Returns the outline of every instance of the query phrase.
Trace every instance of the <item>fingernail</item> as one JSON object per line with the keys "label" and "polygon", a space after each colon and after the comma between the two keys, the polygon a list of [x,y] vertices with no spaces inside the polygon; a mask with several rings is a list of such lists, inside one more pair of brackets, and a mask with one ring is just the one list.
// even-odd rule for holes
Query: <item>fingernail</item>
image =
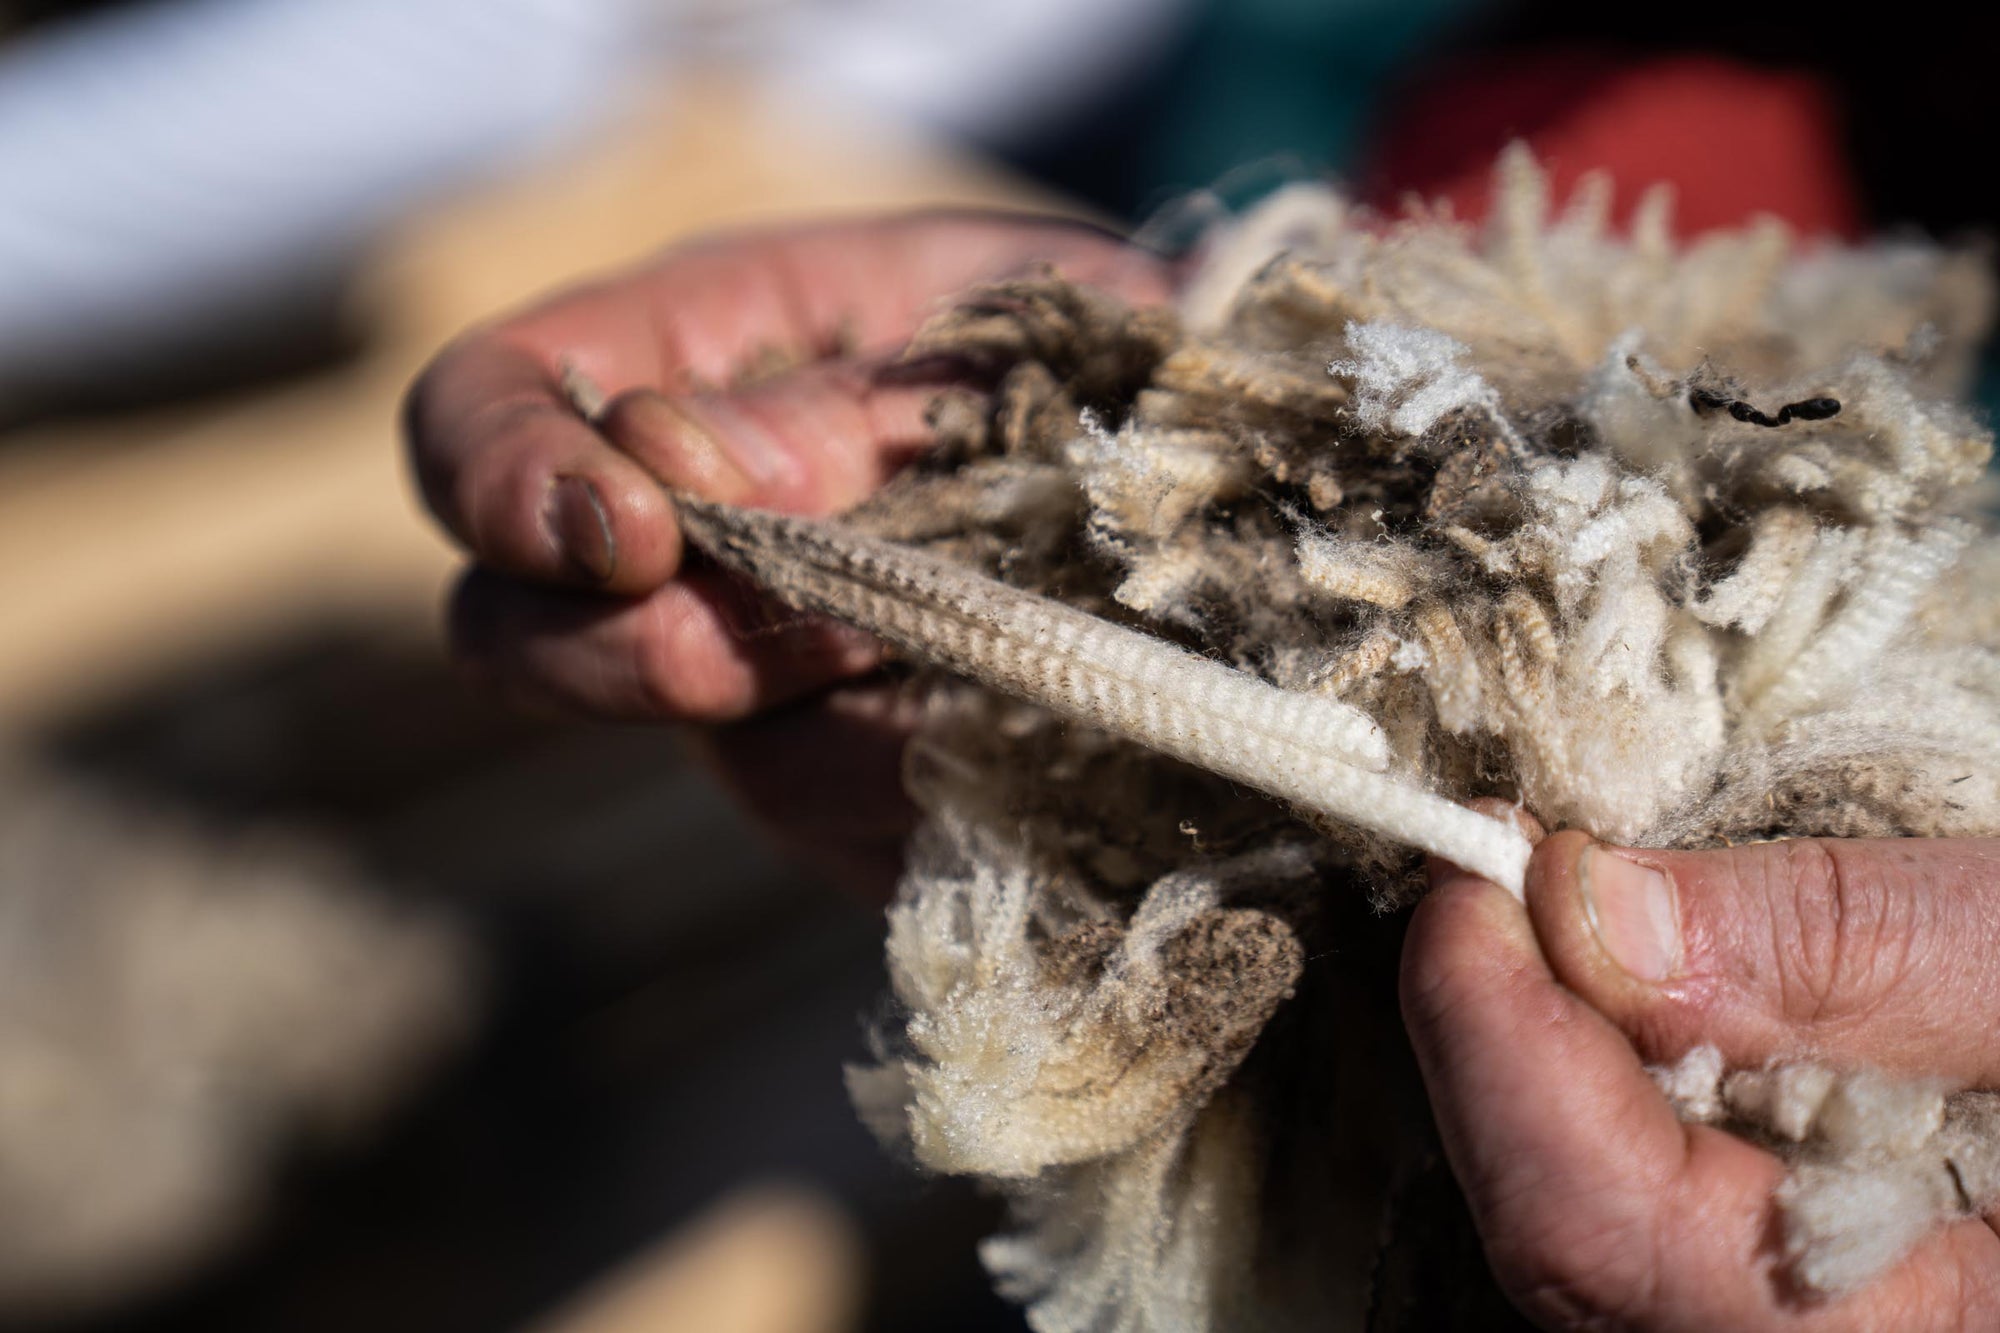
{"label": "fingernail", "polygon": [[594,485],[584,478],[572,476],[558,479],[552,488],[548,504],[549,527],[566,561],[577,572],[596,582],[608,582],[616,566],[616,544],[609,517]]}
{"label": "fingernail", "polygon": [[[761,432],[746,423],[736,430],[716,431],[683,405],[655,393],[635,394],[607,420],[615,441],[625,428],[642,438],[629,442],[620,440],[621,447],[657,467],[666,483],[709,499],[730,503],[744,501],[761,488],[770,487],[788,475],[789,462]],[[621,415],[630,426],[619,423]]]}
{"label": "fingernail", "polygon": [[1605,952],[1633,977],[1650,982],[1665,980],[1680,966],[1682,948],[1676,900],[1671,880],[1661,870],[1602,847],[1587,848],[1579,862],[1579,883],[1585,912]]}

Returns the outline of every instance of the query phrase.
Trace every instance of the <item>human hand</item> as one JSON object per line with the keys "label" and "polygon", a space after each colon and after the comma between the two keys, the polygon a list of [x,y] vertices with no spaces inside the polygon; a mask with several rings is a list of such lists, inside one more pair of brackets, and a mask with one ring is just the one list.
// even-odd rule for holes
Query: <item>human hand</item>
{"label": "human hand", "polygon": [[[583,715],[660,722],[740,723],[708,735],[725,775],[790,838],[838,861],[861,839],[869,875],[892,863],[905,816],[895,781],[904,720],[894,701],[850,686],[827,706],[769,711],[870,671],[881,659],[877,643],[832,621],[771,608],[719,570],[687,563],[666,486],[723,501],[810,513],[834,512],[860,500],[929,442],[922,412],[953,367],[897,368],[896,353],[924,319],[961,290],[1043,263],[1137,303],[1164,301],[1170,289],[1165,265],[1103,232],[1065,221],[988,213],[938,212],[718,237],[680,246],[642,269],[570,292],[465,336],[439,355],[411,391],[405,412],[411,461],[426,503],[474,562],[453,596],[450,624],[454,656],[508,695]],[[569,367],[612,397],[594,426],[576,413],[562,386]]]}
{"label": "human hand", "polygon": [[[1712,1042],[1733,1068],[1795,1058],[1947,1078],[1962,1086],[2000,1086],[2000,840],[1794,840],[1711,852],[1622,852],[1570,831],[1540,841],[1530,866],[1525,907],[1496,886],[1441,862],[1410,926],[1402,976],[1403,1008],[1452,1167],[1466,1193],[1497,1278],[1526,1313],[1550,1328],[1861,1330],[2000,1327],[2000,1216],[1942,1229],[1880,1280],[1840,1300],[1808,1300],[1785,1285],[1775,1241],[1772,1192],[1784,1173],[1777,1157],[1715,1127],[1681,1124],[1642,1065]],[[1642,866],[1665,872],[1650,887]]]}

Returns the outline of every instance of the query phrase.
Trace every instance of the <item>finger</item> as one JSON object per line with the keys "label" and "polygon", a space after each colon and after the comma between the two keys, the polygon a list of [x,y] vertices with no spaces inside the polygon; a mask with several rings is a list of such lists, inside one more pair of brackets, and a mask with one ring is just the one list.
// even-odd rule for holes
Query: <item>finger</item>
{"label": "finger", "polygon": [[414,386],[405,404],[406,434],[418,486],[431,512],[466,549],[494,570],[539,581],[593,586],[614,592],[639,592],[658,585],[678,568],[682,545],[669,500],[648,468],[613,447],[563,400],[558,384],[538,361],[521,351],[479,336],[443,354]]}
{"label": "finger", "polygon": [[[1783,1170],[1774,1157],[1717,1129],[1680,1125],[1631,1046],[1609,1022],[1558,981],[1542,957],[1530,916],[1505,890],[1439,862],[1432,892],[1418,908],[1406,943],[1402,983],[1404,1013],[1450,1161],[1467,1195],[1497,1277],[1526,1312],[1553,1327],[1861,1329],[1871,1327],[1952,1327],[2000,1312],[1979,1276],[2000,1261],[2000,1244],[1985,1227],[1955,1228],[1918,1252],[1876,1286],[1838,1302],[1802,1302],[1778,1270],[1771,1196]],[[1563,855],[1559,837],[1537,848],[1537,863]]]}
{"label": "finger", "polygon": [[803,513],[832,513],[858,502],[931,442],[925,412],[943,382],[844,360],[813,365],[737,392],[710,392],[671,398],[643,389],[614,400],[599,423],[602,434],[664,484],[715,499]]}
{"label": "finger", "polygon": [[[1497,1277],[1530,1315],[1561,1327],[1634,1314],[1660,1277],[1662,1203],[1690,1168],[1691,1142],[1628,1045],[1609,1024],[1556,982],[1540,955],[1528,915],[1504,890],[1454,867],[1440,865],[1406,939],[1401,991],[1405,1018],[1453,1169],[1467,1195]],[[1766,1169],[1754,1201],[1736,1191],[1735,1250],[1723,1257],[1732,1271],[1756,1272],[1764,1201],[1777,1176]],[[1725,1177],[1754,1169],[1755,1162],[1721,1163]],[[1703,1174],[1719,1166],[1705,1158]]]}
{"label": "finger", "polygon": [[[931,386],[887,381],[858,367],[898,346],[932,308],[973,283],[1045,258],[1080,280],[1108,286],[1137,302],[1166,299],[1170,280],[1163,264],[1107,235],[1071,224],[994,215],[930,215],[710,241],[678,251],[641,272],[586,288],[471,336],[444,354],[412,389],[405,411],[410,452],[424,498],[448,530],[482,562],[520,577],[635,593],[657,586],[678,567],[681,544],[666,503],[643,479],[717,473],[720,459],[766,490],[759,503],[824,509],[850,502],[924,436],[914,428]],[[572,367],[610,395],[667,388],[694,405],[678,443],[654,443],[623,459],[576,417],[560,386]],[[862,356],[788,390],[753,391],[742,410],[717,389],[754,360],[805,361],[856,348]],[[761,416],[802,419],[816,405],[844,424],[832,458],[817,460],[804,430],[759,428]],[[627,443],[673,439],[673,427],[658,424],[619,437]],[[885,431],[872,441],[860,427],[872,419]]]}
{"label": "finger", "polygon": [[678,530],[660,485],[721,501],[819,513],[848,507],[872,491],[930,440],[924,415],[941,379],[843,361],[810,366],[742,391],[702,393],[675,400],[649,390],[634,390],[609,403],[593,427],[566,404],[556,405],[538,366],[516,354],[477,348],[444,358],[412,399],[412,439],[437,439],[444,421],[462,420],[470,432],[455,446],[419,450],[420,481],[433,511],[485,563],[501,571],[545,582],[583,583],[619,593],[649,591],[673,575],[683,558]]}
{"label": "finger", "polygon": [[709,568],[690,572],[645,595],[632,598],[584,598],[475,569],[462,579],[453,596],[449,621],[453,654],[473,675],[529,702],[613,720],[718,722],[733,720],[877,667],[883,650],[878,642],[835,621],[774,608],[725,574]]}
{"label": "finger", "polygon": [[1626,1030],[1651,1057],[1672,1059],[1700,1042],[1713,1042],[1733,1065],[1811,1058],[1991,1086],[2000,1078],[2000,1045],[1991,1037],[2000,1021],[2000,842],[1985,840],[1795,840],[1704,852],[1625,852],[1568,832],[1555,839],[1528,883],[1528,902],[1557,976]]}

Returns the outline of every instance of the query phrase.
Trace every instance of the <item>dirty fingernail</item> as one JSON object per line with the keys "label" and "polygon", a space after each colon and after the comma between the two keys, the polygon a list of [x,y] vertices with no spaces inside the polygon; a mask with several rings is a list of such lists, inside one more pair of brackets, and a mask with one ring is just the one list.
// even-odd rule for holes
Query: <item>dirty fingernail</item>
{"label": "dirty fingernail", "polygon": [[551,492],[548,504],[548,522],[563,557],[575,572],[593,581],[604,582],[610,579],[616,567],[616,544],[609,517],[595,486],[585,478],[572,476],[558,479]]}
{"label": "dirty fingernail", "polygon": [[1671,977],[1681,962],[1682,944],[1673,884],[1663,871],[1610,850],[1592,846],[1585,851],[1579,863],[1579,885],[1586,914],[1605,952],[1627,972],[1640,980],[1655,982]]}

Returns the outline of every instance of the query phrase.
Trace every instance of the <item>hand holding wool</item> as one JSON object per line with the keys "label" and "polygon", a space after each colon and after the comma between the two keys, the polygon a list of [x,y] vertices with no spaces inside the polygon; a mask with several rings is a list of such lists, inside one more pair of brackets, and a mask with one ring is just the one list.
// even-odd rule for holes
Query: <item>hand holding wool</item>
{"label": "hand holding wool", "polygon": [[[885,692],[849,685],[802,708],[772,709],[873,670],[881,645],[833,621],[774,608],[718,569],[687,565],[667,488],[719,501],[823,515],[854,505],[932,440],[924,411],[960,365],[901,365],[899,353],[920,324],[964,288],[1048,262],[1138,302],[1162,301],[1169,289],[1163,264],[1093,228],[1048,218],[944,211],[697,239],[628,274],[563,293],[463,337],[438,356],[412,389],[405,409],[409,454],[426,503],[473,562],[452,598],[453,654],[472,674],[516,699],[588,716],[656,722],[738,723],[702,738],[727,780],[788,839],[877,893],[892,883],[911,815],[897,777],[907,718]],[[605,397],[587,419],[576,410],[581,385]]]}
{"label": "hand holding wool", "polygon": [[[932,439],[923,414],[953,368],[897,365],[897,356],[922,321],[968,286],[1048,262],[1139,302],[1167,296],[1163,266],[1105,233],[1058,220],[996,214],[931,213],[708,238],[678,247],[643,269],[568,292],[463,337],[439,355],[414,386],[405,408],[410,455],[426,503],[475,564],[455,598],[453,632],[460,657],[511,692],[587,714],[633,720],[732,721],[868,668],[878,654],[864,639],[822,620],[759,624],[743,590],[711,570],[688,569],[666,488],[727,502],[800,513],[834,513],[863,499]],[[588,421],[576,411],[577,384],[604,398]]]}
{"label": "hand holding wool", "polygon": [[[1644,1065],[1711,1042],[1732,1069],[1799,1060],[1948,1079],[1950,1086],[1995,1087],[2000,1074],[2000,840],[1788,841],[1707,852],[1624,852],[1569,831],[1540,842],[1529,872],[1526,908],[1489,883],[1439,862],[1405,948],[1403,1008],[1450,1155],[1502,1284],[1529,1313],[1551,1327],[1897,1329],[1984,1327],[2000,1321],[2000,1241],[1993,1228],[2000,1178],[1990,1146],[1952,1160],[1950,1132],[1908,1157],[1883,1144],[1870,1158],[1903,1174],[1857,1174],[1803,1217],[1795,1195],[1780,1219],[1772,1199],[1786,1168],[1776,1155],[1713,1126],[1683,1122]],[[1837,1299],[1799,1290],[1798,1251],[1849,1206],[1869,1209],[1868,1231],[1923,1239],[1879,1279]],[[1836,1259],[1850,1263],[1895,1260],[1894,1252]],[[1906,1221],[1885,1212],[1928,1209]],[[1962,1219],[1932,1230],[1935,1216]]]}

